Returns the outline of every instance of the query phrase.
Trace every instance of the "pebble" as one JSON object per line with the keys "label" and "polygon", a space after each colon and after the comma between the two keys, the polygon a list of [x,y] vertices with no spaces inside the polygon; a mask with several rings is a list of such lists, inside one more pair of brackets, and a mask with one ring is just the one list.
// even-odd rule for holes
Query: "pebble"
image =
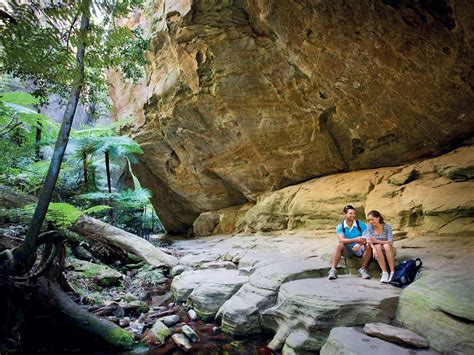
{"label": "pebble", "polygon": [[161,318],[157,319],[162,322],[167,326],[169,327],[174,325],[178,323],[180,319],[181,318],[177,315],[171,315]]}
{"label": "pebble", "polygon": [[177,346],[186,350],[190,350],[192,347],[192,346],[189,340],[185,335],[178,333],[174,334],[171,337],[173,341]]}
{"label": "pebble", "polygon": [[192,309],[191,308],[188,312],[188,315],[189,317],[192,321],[197,320],[198,316],[197,318],[197,313]]}
{"label": "pebble", "polygon": [[213,333],[215,334],[219,334],[221,331],[221,327],[217,326],[214,326],[212,329]]}
{"label": "pebble", "polygon": [[130,324],[130,319],[129,317],[125,317],[119,320],[119,325],[122,327],[128,327]]}
{"label": "pebble", "polygon": [[199,341],[199,337],[198,336],[192,328],[188,325],[184,325],[182,328],[182,331],[186,337],[190,339],[192,343],[193,342],[197,342]]}

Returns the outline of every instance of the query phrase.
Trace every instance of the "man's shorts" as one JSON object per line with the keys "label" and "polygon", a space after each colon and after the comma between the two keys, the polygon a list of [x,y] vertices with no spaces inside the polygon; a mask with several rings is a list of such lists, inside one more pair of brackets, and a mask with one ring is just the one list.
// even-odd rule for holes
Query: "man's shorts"
{"label": "man's shorts", "polygon": [[363,246],[358,250],[355,252],[351,249],[353,248],[346,245],[344,245],[344,250],[343,248],[342,256],[345,258],[350,258],[354,256],[361,258],[362,257],[365,250],[365,246]]}

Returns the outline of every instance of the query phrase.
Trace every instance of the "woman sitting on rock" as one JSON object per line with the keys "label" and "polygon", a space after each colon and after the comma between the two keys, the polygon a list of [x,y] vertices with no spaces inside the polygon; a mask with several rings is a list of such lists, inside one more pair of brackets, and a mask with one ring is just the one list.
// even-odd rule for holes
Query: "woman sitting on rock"
{"label": "woman sitting on rock", "polygon": [[[381,214],[377,211],[373,210],[368,213],[367,218],[369,223],[365,232],[364,231],[364,236],[372,248],[373,256],[378,262],[382,270],[381,283],[387,283],[391,281],[394,273],[395,263],[394,258],[393,237],[392,228],[389,224],[385,223]],[[388,274],[385,259],[386,256],[390,270],[390,275]]]}

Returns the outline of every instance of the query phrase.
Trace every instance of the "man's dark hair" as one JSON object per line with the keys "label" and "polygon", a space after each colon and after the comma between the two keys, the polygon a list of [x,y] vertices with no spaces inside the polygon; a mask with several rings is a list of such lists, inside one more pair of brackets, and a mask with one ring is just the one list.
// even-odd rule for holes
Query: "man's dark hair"
{"label": "man's dark hair", "polygon": [[351,211],[351,209],[355,211],[355,208],[351,205],[346,205],[343,209],[344,214],[346,214],[350,209]]}

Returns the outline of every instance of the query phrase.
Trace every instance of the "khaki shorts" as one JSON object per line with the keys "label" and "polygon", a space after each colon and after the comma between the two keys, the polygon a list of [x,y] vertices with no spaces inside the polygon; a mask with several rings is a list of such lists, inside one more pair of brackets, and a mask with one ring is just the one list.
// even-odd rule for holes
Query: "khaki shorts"
{"label": "khaki shorts", "polygon": [[355,252],[351,249],[353,248],[346,245],[344,245],[344,250],[343,248],[342,256],[345,258],[350,258],[354,256],[361,258],[362,257],[365,250],[365,246],[363,246],[356,252]]}

